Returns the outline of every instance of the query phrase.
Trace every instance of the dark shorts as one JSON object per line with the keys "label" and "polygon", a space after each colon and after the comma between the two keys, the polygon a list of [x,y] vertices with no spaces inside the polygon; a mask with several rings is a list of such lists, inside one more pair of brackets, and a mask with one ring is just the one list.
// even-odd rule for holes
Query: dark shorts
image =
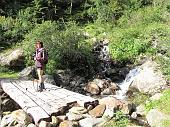
{"label": "dark shorts", "polygon": [[43,70],[43,67],[37,67],[37,69]]}

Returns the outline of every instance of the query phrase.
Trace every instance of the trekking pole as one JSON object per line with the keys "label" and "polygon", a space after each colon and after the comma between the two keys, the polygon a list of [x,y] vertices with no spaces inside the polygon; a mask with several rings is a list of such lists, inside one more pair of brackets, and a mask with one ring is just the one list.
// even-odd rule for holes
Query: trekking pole
{"label": "trekking pole", "polygon": [[34,74],[35,69],[32,65],[32,71],[33,83],[33,87],[35,91],[38,91],[38,81],[37,84],[37,90],[34,83],[34,82],[36,78]]}

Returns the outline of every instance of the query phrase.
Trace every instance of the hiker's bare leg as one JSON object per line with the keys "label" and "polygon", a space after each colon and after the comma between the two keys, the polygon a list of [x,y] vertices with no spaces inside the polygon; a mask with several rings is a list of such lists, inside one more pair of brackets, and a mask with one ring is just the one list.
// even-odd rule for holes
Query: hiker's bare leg
{"label": "hiker's bare leg", "polygon": [[43,91],[43,87],[44,89],[43,84],[43,71],[40,67],[39,69],[38,67],[37,72],[39,80],[38,82],[39,86],[38,84],[38,90],[39,92]]}
{"label": "hiker's bare leg", "polygon": [[38,79],[39,79],[38,82],[41,83],[43,82],[43,70],[40,68],[37,69]]}

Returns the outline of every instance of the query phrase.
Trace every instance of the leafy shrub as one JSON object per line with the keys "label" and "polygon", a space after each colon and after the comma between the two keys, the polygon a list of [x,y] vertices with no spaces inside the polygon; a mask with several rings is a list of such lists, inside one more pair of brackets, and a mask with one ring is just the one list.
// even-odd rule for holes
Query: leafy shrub
{"label": "leafy shrub", "polygon": [[145,106],[146,110],[147,111],[148,111],[154,108],[157,108],[163,112],[167,114],[170,114],[170,90],[166,90],[163,92],[163,96],[160,96],[162,97],[158,100],[150,101],[148,103],[147,102]]}
{"label": "leafy shrub", "polygon": [[34,26],[36,22],[35,18],[34,17],[35,14],[33,12],[34,10],[32,8],[28,7],[28,8],[20,10],[17,15],[16,18],[7,17],[7,18],[3,16],[0,17],[1,22],[0,23],[0,28],[2,33],[0,34],[2,35],[0,39],[0,40],[5,47],[13,45],[11,44],[16,44],[17,42],[21,42],[21,41],[24,37],[24,35],[30,31]]}
{"label": "leafy shrub", "polygon": [[18,70],[16,73],[16,70],[12,70],[8,67],[2,66],[0,66],[0,78],[18,78]]}
{"label": "leafy shrub", "polygon": [[[152,7],[148,6],[148,7],[138,9],[137,11],[133,11],[132,13],[126,14],[120,18],[117,22],[117,27],[115,28],[110,36],[111,40],[110,47],[110,52],[113,59],[121,61],[121,60],[125,61],[130,60],[130,61],[134,61],[137,56],[141,54],[146,54],[144,53],[150,52],[155,53],[154,49],[153,48],[155,44],[161,46],[165,40],[168,36],[166,35],[167,29],[167,25],[165,24],[166,20],[165,16],[164,18],[165,11],[164,9],[158,6],[159,7]],[[157,42],[156,43],[157,40],[162,40]],[[156,37],[156,42],[155,40]]]}
{"label": "leafy shrub", "polygon": [[91,47],[90,49],[90,44],[89,44],[83,40],[85,40],[85,38],[79,27],[77,27],[75,23],[65,23],[65,28],[62,30],[60,29],[58,24],[54,22],[48,21],[46,21],[41,24],[38,24],[32,31],[32,32],[27,35],[24,41],[24,46],[26,57],[27,65],[34,64],[30,60],[33,53],[35,49],[34,47],[36,40],[41,40],[44,44],[48,51],[49,55],[49,62],[47,65],[47,70],[50,74],[51,73],[57,68],[68,68],[73,69],[77,68],[77,70],[83,69],[83,71],[88,71],[90,66],[93,61],[92,57],[93,57],[90,53]]}
{"label": "leafy shrub", "polygon": [[129,61],[134,61],[134,60],[139,54],[144,53],[147,51],[150,46],[149,41],[143,39],[142,37],[141,28],[131,28],[127,29],[119,29],[115,30],[115,31],[111,36],[111,43],[109,44],[110,52],[111,55],[113,59],[120,61],[126,61],[131,60]]}
{"label": "leafy shrub", "polygon": [[162,122],[164,127],[169,127],[170,125],[170,120],[164,120],[160,121]]}
{"label": "leafy shrub", "polygon": [[109,121],[105,123],[103,127],[126,127],[129,123],[129,121],[126,115],[124,115],[121,111],[117,111],[115,114],[114,118],[113,118]]}
{"label": "leafy shrub", "polygon": [[[150,100],[146,103],[145,108],[147,112],[151,110],[151,109],[155,109],[156,108],[160,110],[162,112],[169,115],[170,113],[170,90],[166,90],[161,94],[163,94],[159,100]],[[161,121],[164,127],[169,127],[170,123],[170,121],[167,119]]]}

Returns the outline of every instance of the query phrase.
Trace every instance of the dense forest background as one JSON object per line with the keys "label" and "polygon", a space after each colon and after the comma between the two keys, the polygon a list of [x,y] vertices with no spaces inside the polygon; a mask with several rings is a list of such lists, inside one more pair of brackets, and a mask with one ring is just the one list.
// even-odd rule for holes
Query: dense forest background
{"label": "dense forest background", "polygon": [[[17,47],[23,47],[26,57],[25,62],[25,66],[33,65],[31,58],[34,51],[35,43],[36,40],[41,40],[44,44],[48,51],[50,59],[47,68],[47,73],[53,73],[54,70],[60,68],[65,69],[67,68],[77,70],[80,72],[91,74],[95,72],[97,62],[92,52],[93,47],[96,43],[105,39],[109,39],[109,49],[112,60],[118,63],[136,63],[141,58],[145,56],[149,56],[160,63],[162,70],[169,80],[170,74],[170,62],[169,58],[170,54],[170,4],[169,0],[0,0],[0,52],[4,52]],[[3,71],[2,66],[0,71]]]}

